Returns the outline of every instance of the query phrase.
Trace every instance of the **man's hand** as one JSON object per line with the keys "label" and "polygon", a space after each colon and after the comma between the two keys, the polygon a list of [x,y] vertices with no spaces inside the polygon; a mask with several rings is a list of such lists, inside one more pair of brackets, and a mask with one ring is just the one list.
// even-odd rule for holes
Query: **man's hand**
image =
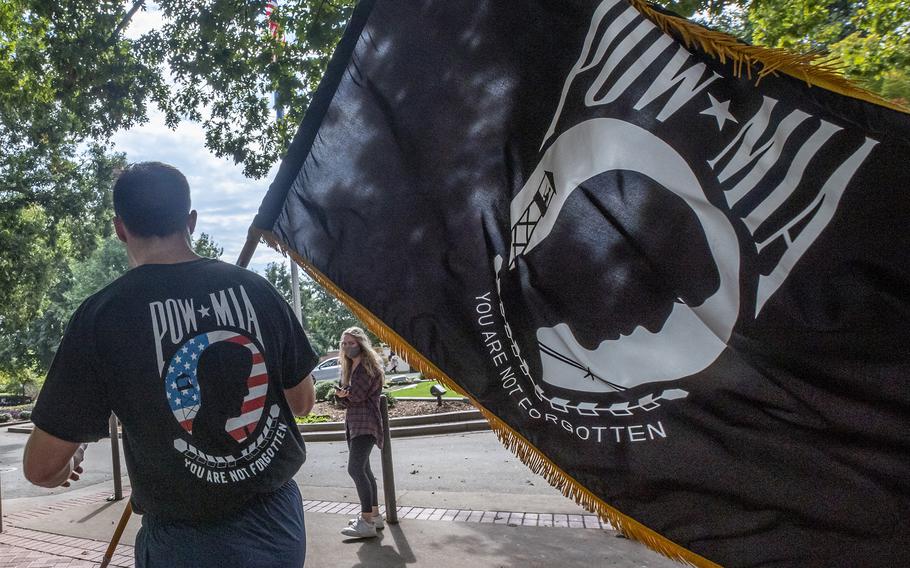
{"label": "man's hand", "polygon": [[80,478],[80,474],[84,472],[84,471],[80,464],[84,461],[84,453],[87,447],[87,443],[83,443],[79,447],[71,459],[71,471],[68,478],[59,485],[65,487],[70,487],[70,481],[78,481]]}
{"label": "man's hand", "polygon": [[81,464],[84,458],[85,444],[69,442],[56,437],[42,430],[36,426],[30,436],[26,446],[23,458],[23,472],[27,480],[36,485],[48,488],[60,486],[68,487],[71,481],[78,480],[83,471]]}

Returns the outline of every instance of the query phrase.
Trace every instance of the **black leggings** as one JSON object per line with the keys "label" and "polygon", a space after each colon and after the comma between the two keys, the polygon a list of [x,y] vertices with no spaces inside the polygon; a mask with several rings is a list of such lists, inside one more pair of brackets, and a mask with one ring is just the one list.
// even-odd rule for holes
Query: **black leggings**
{"label": "black leggings", "polygon": [[349,440],[349,451],[348,472],[354,482],[361,505],[362,513],[370,513],[374,507],[378,507],[378,496],[376,479],[371,470],[369,457],[376,440],[370,435],[361,435]]}

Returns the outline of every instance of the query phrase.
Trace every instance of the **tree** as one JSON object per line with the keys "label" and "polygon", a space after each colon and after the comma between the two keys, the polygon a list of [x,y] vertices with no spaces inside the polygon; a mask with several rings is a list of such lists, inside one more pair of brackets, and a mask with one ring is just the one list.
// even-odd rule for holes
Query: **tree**
{"label": "tree", "polygon": [[844,74],[862,86],[890,100],[906,104],[910,99],[910,5],[903,0],[804,0],[800,2],[785,0],[737,0],[730,2],[703,0],[659,3],[686,16],[695,15],[707,24],[732,34],[752,44],[783,48],[797,52],[818,54],[831,66],[842,69]]}
{"label": "tree", "polygon": [[[229,156],[243,164],[247,175],[262,176],[286,147],[350,13],[353,2],[287,1],[271,16],[287,38],[284,42],[269,33],[264,14],[265,1],[212,0],[199,2],[158,1],[162,22],[160,28],[132,38],[125,34],[136,11],[145,9],[145,0],[137,0],[128,8],[115,0],[9,0],[0,4],[0,329],[0,335],[25,326],[46,308],[47,294],[60,282],[67,259],[82,259],[92,251],[100,236],[109,235],[110,188],[114,172],[124,164],[124,156],[108,153],[106,144],[113,132],[147,121],[149,104],[160,107],[173,127],[182,117],[203,122],[207,146],[219,156]],[[289,111],[284,121],[275,123],[268,105],[272,91]]]}
{"label": "tree", "polygon": [[129,268],[126,246],[115,236],[111,236],[104,239],[92,254],[86,260],[73,262],[71,268],[72,277],[70,286],[62,293],[62,300],[58,304],[67,320],[83,301],[127,272]]}
{"label": "tree", "polygon": [[[78,307],[84,300],[122,275],[129,269],[126,247],[117,237],[112,235],[100,240],[94,251],[84,259],[71,258],[60,268],[58,280],[48,292],[42,311],[26,323],[14,329],[0,328],[0,372],[5,378],[6,383],[17,392],[29,385],[40,384],[55,354],[67,322]],[[203,232],[194,244],[194,250],[203,256],[217,258],[224,250],[208,235]]]}
{"label": "tree", "polygon": [[201,233],[198,239],[193,240],[193,249],[195,253],[203,257],[219,259],[223,253],[223,247],[221,247],[213,240],[211,236],[206,233]]}
{"label": "tree", "polygon": [[123,155],[107,153],[104,147],[94,145],[78,156],[69,150],[53,157],[40,150],[0,154],[0,331],[23,325],[45,307],[46,294],[60,279],[68,258],[83,259],[93,250],[100,237],[110,234],[112,210],[109,191],[116,172],[126,162]]}
{"label": "tree", "polygon": [[[229,157],[244,165],[245,174],[261,178],[286,148],[352,11],[354,0],[302,0],[281,2],[270,17],[282,32],[282,37],[272,37],[265,15],[266,0],[239,2],[235,0],[182,1],[158,0],[161,27],[130,38],[126,32],[135,13],[146,8],[144,0],[135,0],[130,8],[114,0],[9,0],[0,7],[0,141],[3,147],[21,153],[40,147],[51,157],[70,145],[87,140],[105,141],[114,131],[147,121],[149,104],[155,104],[165,113],[168,124],[174,126],[183,118],[201,122],[206,132],[206,146],[220,157]],[[272,92],[287,110],[285,119],[276,123],[270,109]]]}
{"label": "tree", "polygon": [[0,328],[0,373],[5,375],[7,384],[17,385],[19,391],[29,385],[40,384],[55,354],[67,322],[75,310],[87,297],[96,292],[126,272],[129,268],[125,246],[115,237],[111,236],[102,240],[97,248],[84,260],[72,259],[60,267],[58,280],[48,293],[42,311],[26,323],[16,328]]}
{"label": "tree", "polygon": [[[145,121],[152,103],[162,109],[172,127],[183,118],[201,122],[206,133],[206,146],[220,157],[229,157],[242,164],[247,176],[262,177],[286,148],[352,12],[354,0],[283,0],[269,17],[281,34],[271,35],[265,13],[266,0],[157,1],[162,25],[141,35],[128,33],[133,15],[147,6],[144,0],[127,5],[117,1],[61,0],[9,0],[0,9],[0,141],[5,149],[44,148],[49,156],[57,155],[56,148],[87,140],[103,141],[115,131]],[[685,16],[696,15],[745,34],[742,39],[758,44],[821,51],[844,65],[847,73],[877,90],[902,88],[908,65],[908,4],[900,0],[807,0],[795,3],[784,0],[664,0],[659,3]],[[288,114],[275,122],[271,108],[273,92]]]}
{"label": "tree", "polygon": [[[367,330],[363,323],[355,317],[351,311],[323,288],[304,273],[300,279],[301,308],[304,318],[304,327],[311,344],[318,354],[337,349],[341,333],[349,327],[356,326]],[[292,303],[290,272],[284,263],[268,263],[265,272],[265,276],[289,303]],[[379,344],[378,338],[368,331],[374,346]]]}

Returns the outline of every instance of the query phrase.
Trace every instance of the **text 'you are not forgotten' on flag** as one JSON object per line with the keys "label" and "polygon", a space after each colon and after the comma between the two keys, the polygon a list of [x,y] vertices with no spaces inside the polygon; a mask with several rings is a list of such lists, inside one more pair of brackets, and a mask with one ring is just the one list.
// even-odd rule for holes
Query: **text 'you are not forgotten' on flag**
{"label": "text 'you are not forgotten' on flag", "polygon": [[[360,4],[254,224],[269,238],[287,247],[307,269],[349,303],[381,336],[469,395],[528,464],[648,545],[702,566],[897,566],[910,559],[910,390],[906,383],[910,368],[910,197],[910,116],[782,54],[755,53],[689,23],[623,0],[494,2],[441,0],[407,3],[379,0]],[[785,70],[756,80],[753,72],[772,65]],[[709,42],[685,44],[701,33]]]}

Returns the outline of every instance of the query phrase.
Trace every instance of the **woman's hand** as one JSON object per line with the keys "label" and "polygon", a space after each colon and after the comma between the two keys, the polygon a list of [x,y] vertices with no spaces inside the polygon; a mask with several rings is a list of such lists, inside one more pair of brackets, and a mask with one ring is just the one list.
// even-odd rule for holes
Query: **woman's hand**
{"label": "woman's hand", "polygon": [[350,394],[350,393],[349,389],[336,387],[335,390],[335,396],[339,398],[347,398]]}

